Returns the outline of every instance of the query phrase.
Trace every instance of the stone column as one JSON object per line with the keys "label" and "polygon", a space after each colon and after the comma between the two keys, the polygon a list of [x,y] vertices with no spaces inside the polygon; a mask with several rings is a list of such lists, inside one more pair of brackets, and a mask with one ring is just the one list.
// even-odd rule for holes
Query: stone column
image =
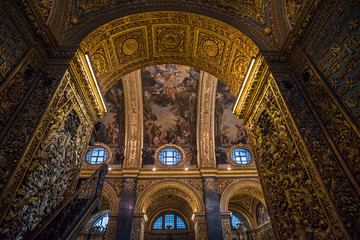
{"label": "stone column", "polygon": [[209,240],[213,240],[211,239],[218,240],[223,239],[223,235],[221,218],[220,209],[219,198],[216,184],[216,180],[215,177],[204,177],[203,179],[203,183],[204,199],[206,215],[206,221],[208,237]]}
{"label": "stone column", "polygon": [[206,220],[205,213],[195,213],[194,216],[195,235],[195,239],[198,240],[207,240],[207,233]]}
{"label": "stone column", "polygon": [[221,212],[221,217],[223,233],[223,239],[226,240],[231,240],[231,228],[230,215],[230,211],[225,211],[227,212]]}
{"label": "stone column", "polygon": [[117,224],[115,236],[115,239],[127,240],[131,240],[132,238],[133,215],[136,193],[136,185],[137,179],[133,177],[124,177],[123,182],[123,188],[119,205],[119,212],[117,218]]}
{"label": "stone column", "polygon": [[132,240],[143,240],[144,238],[145,227],[146,217],[144,213],[136,213],[133,220],[133,227]]}

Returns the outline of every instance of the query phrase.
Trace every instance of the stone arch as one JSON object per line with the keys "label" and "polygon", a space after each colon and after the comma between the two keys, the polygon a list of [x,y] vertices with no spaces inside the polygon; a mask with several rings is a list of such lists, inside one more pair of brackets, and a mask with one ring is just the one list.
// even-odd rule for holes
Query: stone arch
{"label": "stone arch", "polygon": [[102,194],[105,194],[107,197],[110,203],[110,213],[117,213],[118,211],[118,198],[114,190],[109,183],[108,183],[104,181],[103,190]]}
{"label": "stone arch", "polygon": [[123,17],[104,24],[94,30],[80,42],[79,53],[89,53],[94,68],[103,93],[107,91],[114,83],[127,74],[144,67],[160,64],[171,63],[191,66],[209,73],[218,78],[231,89],[232,93],[236,95],[239,90],[251,59],[259,53],[259,48],[253,40],[240,31],[223,22],[205,16],[183,12],[150,12]]}
{"label": "stone arch", "polygon": [[266,206],[260,183],[260,181],[255,179],[241,179],[230,184],[224,191],[221,197],[220,202],[220,210],[223,211],[228,211],[228,205],[231,198],[235,194],[242,193],[247,194],[256,198],[260,201]]}
{"label": "stone arch", "polygon": [[[279,50],[282,42],[274,41],[274,36],[280,37],[289,31],[284,30],[284,23],[281,21],[283,17],[282,5],[276,1],[270,1],[267,5],[268,11],[264,9],[263,13],[270,14],[265,24],[259,24],[252,19],[239,12],[228,9],[219,2],[212,1],[211,4],[205,4],[200,1],[195,1],[184,4],[174,0],[172,1],[148,1],[146,4],[135,1],[128,1],[126,5],[117,4],[117,5],[93,11],[85,17],[81,17],[76,14],[71,14],[72,8],[66,5],[56,8],[56,16],[61,17],[62,20],[56,22],[53,28],[55,36],[62,45],[76,45],[80,43],[83,37],[87,35],[95,29],[107,23],[116,19],[135,14],[160,11],[177,11],[203,15],[223,22],[237,29],[252,38],[262,50]],[[71,26],[67,23],[72,22]]]}
{"label": "stone arch", "polygon": [[146,213],[147,209],[154,198],[162,195],[169,194],[173,194],[185,199],[191,207],[193,212],[205,212],[205,207],[201,197],[193,187],[186,183],[180,181],[174,180],[165,179],[159,182],[158,182],[151,186],[140,194],[136,201],[134,209],[134,213]]}

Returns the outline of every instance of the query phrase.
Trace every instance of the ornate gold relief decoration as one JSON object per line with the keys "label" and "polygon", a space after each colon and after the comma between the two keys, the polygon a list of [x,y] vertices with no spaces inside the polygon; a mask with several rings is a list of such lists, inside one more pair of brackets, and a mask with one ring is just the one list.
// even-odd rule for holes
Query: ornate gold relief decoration
{"label": "ornate gold relief decoration", "polygon": [[92,66],[96,74],[96,77],[100,78],[105,77],[109,74],[112,68],[110,59],[108,58],[109,54],[108,52],[108,48],[106,45],[106,41],[102,41],[104,42],[99,43],[95,48],[91,50],[90,55],[89,53],[90,57]]}
{"label": "ornate gold relief decoration", "polygon": [[215,179],[213,178],[205,178],[204,181],[204,189],[207,191],[214,191],[216,190],[216,186]]}
{"label": "ornate gold relief decoration", "polygon": [[[215,7],[221,9],[225,9],[253,22],[263,25],[266,23],[266,14],[267,0],[244,0],[234,1],[212,0],[200,0],[196,1],[199,4],[211,4]],[[78,14],[81,16],[86,15],[84,14],[90,15],[99,10],[99,9],[110,8],[122,4],[126,3],[128,4],[136,1],[114,0],[99,0],[95,2],[88,0],[78,0],[77,2]]]}
{"label": "ornate gold relief decoration", "polygon": [[218,65],[222,66],[223,64],[224,53],[227,43],[224,38],[213,33],[205,31],[201,29],[195,29],[196,33],[197,43],[195,53],[194,53],[196,58],[197,57],[204,58],[204,61],[207,61],[211,63],[211,64]]}
{"label": "ornate gold relief decoration", "polygon": [[[31,162],[27,172],[23,176],[20,187],[16,191],[15,201],[11,204],[1,228],[1,236],[8,239],[20,237],[25,232],[33,229],[59,206],[73,190],[76,184],[86,144],[90,135],[92,126],[83,110],[83,106],[70,82],[60,93],[60,98],[53,116],[51,116],[49,124],[45,131],[45,135],[41,140],[40,145],[31,159]],[[69,80],[69,74],[67,74],[63,81]]]}
{"label": "ornate gold relief decoration", "polygon": [[170,52],[183,54],[187,49],[186,38],[188,34],[189,28],[187,26],[171,24],[167,25],[157,25],[153,26],[154,40],[154,46],[155,56]]}
{"label": "ornate gold relief decoration", "polygon": [[134,190],[135,184],[134,179],[130,178],[127,178],[123,184],[124,188],[123,187],[124,191],[130,192]]}
{"label": "ornate gold relief decoration", "polygon": [[205,211],[205,208],[202,197],[196,189],[187,183],[182,181],[176,180],[165,179],[146,186],[146,188],[141,191],[139,195],[136,196],[136,202],[134,210],[135,213],[139,213],[142,212],[146,214],[148,207],[152,206],[153,201],[158,198],[164,195],[175,195],[185,200],[191,207],[193,212],[201,212]]}
{"label": "ornate gold relief decoration", "polygon": [[149,55],[148,50],[148,44],[146,32],[146,27],[138,27],[140,28],[135,28],[128,31],[122,32],[113,36],[111,36],[110,40],[112,43],[116,53],[118,64],[122,64],[136,59],[139,60],[148,58]]}
{"label": "ornate gold relief decoration", "polygon": [[[297,130],[283,100],[271,74],[267,79],[271,87],[267,86],[259,97],[256,104],[255,109],[252,113],[249,121],[247,127],[252,145],[258,155],[256,159],[258,168],[269,210],[271,216],[274,228],[281,238],[287,239],[292,238],[322,238],[332,239],[339,238],[348,239],[347,234],[342,225],[342,221],[338,216],[317,173],[310,157],[305,149]],[[309,117],[312,114],[306,113]],[[320,221],[324,224],[319,225]]]}
{"label": "ornate gold relief decoration", "polygon": [[215,146],[214,132],[215,124],[215,101],[217,82],[218,80],[213,76],[205,72],[201,71],[200,72],[198,95],[198,103],[197,130],[198,128],[197,135],[198,133],[197,141],[199,152],[199,160],[198,166],[203,167],[216,167]]}
{"label": "ornate gold relief decoration", "polygon": [[142,95],[141,86],[142,88],[141,79],[141,74],[139,69],[127,75],[123,79],[123,84],[125,104],[125,111],[127,112],[125,122],[126,126],[125,131],[125,139],[126,145],[124,167],[127,168],[138,168],[140,164],[142,146],[143,130],[143,108]]}
{"label": "ornate gold relief decoration", "polygon": [[303,0],[286,0],[286,8],[287,16],[292,27],[293,26],[294,26],[301,13],[301,11],[305,1]]}
{"label": "ornate gold relief decoration", "polygon": [[[109,49],[104,51],[108,56],[104,57],[111,66],[118,66],[105,75],[107,70],[104,66],[97,70],[100,84],[104,92],[121,77],[140,68],[166,62],[192,66],[207,72],[220,79],[228,86],[235,95],[238,91],[250,59],[258,53],[258,48],[251,39],[234,28],[217,20],[194,14],[179,12],[152,12],[133,15],[115,20],[106,24],[90,33],[80,44],[81,51],[93,54],[97,53],[98,44],[103,41],[112,43],[104,45]],[[116,55],[115,59],[112,54]]]}
{"label": "ornate gold relief decoration", "polygon": [[120,199],[121,195],[123,184],[122,180],[116,180],[110,179],[112,180],[106,180],[106,181],[112,188],[116,194],[118,201],[119,203],[121,199],[121,197]]}
{"label": "ornate gold relief decoration", "polygon": [[89,66],[87,66],[84,54],[79,50],[75,55],[75,56],[71,62],[70,67],[70,72],[73,76],[74,81],[79,91],[85,96],[84,101],[85,105],[88,110],[89,114],[94,120],[98,117],[102,117],[105,110],[101,102],[101,96],[97,92],[95,83],[90,71]]}

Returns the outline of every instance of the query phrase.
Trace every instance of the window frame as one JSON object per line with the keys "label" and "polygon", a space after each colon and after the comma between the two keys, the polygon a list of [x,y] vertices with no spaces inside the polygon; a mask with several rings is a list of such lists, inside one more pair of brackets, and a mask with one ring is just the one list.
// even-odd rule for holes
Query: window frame
{"label": "window frame", "polygon": [[[171,168],[180,166],[184,163],[186,159],[186,155],[183,149],[180,147],[176,145],[172,144],[167,144],[158,148],[155,153],[155,160],[156,164],[162,166],[162,167]],[[172,164],[170,165],[162,162],[159,157],[160,153],[167,148],[173,148],[177,150],[180,153],[181,157],[180,161],[174,164]]]}
{"label": "window frame", "polygon": [[[228,158],[233,165],[238,166],[248,166],[252,164],[253,164],[255,157],[254,159],[254,155],[250,147],[246,145],[240,144],[235,146],[234,146],[229,149],[228,152]],[[244,149],[250,152],[251,160],[246,163],[240,163],[233,159],[232,156],[231,157],[233,151],[237,149]]]}
{"label": "window frame", "polygon": [[[108,163],[112,158],[112,152],[110,148],[106,145],[101,143],[96,143],[92,146],[88,146],[85,153],[85,160],[84,162],[89,166],[99,166],[104,163]],[[95,149],[96,148],[102,148],[106,150],[108,154],[108,155],[105,159],[104,157],[104,161],[100,163],[96,163],[94,164],[88,161],[87,158],[88,158],[87,156],[90,150]]]}
{"label": "window frame", "polygon": [[[150,226],[150,230],[153,231],[161,231],[168,230],[166,231],[172,230],[180,231],[178,230],[187,231],[189,230],[189,227],[187,222],[185,219],[179,212],[175,211],[164,211],[154,217],[152,222]],[[174,225],[172,229],[167,229],[166,226],[166,220],[165,216],[168,215],[173,215],[174,217]],[[162,218],[162,228],[160,229],[158,228],[154,229],[154,226],[157,221],[161,216]],[[181,219],[185,226],[185,228],[177,228],[177,218],[179,218]]]}

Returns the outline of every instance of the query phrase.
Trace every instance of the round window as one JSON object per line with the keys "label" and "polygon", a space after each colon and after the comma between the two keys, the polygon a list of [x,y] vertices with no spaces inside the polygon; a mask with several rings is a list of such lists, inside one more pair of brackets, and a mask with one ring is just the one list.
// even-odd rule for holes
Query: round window
{"label": "round window", "polygon": [[182,158],[182,154],[181,153],[177,148],[171,147],[166,147],[161,150],[158,155],[158,158],[160,162],[166,165],[174,165],[180,162]]}
{"label": "round window", "polygon": [[86,155],[86,160],[91,164],[100,164],[104,162],[108,159],[109,153],[107,149],[102,147],[95,147],[88,150],[88,151]]}
{"label": "round window", "polygon": [[246,164],[250,162],[252,158],[251,153],[248,149],[242,148],[236,148],[231,151],[231,156],[232,160],[239,164]]}

